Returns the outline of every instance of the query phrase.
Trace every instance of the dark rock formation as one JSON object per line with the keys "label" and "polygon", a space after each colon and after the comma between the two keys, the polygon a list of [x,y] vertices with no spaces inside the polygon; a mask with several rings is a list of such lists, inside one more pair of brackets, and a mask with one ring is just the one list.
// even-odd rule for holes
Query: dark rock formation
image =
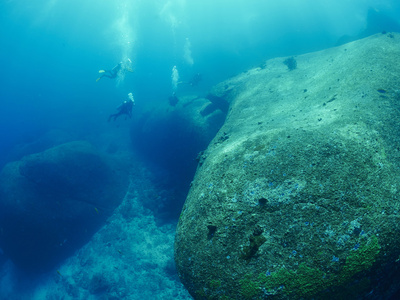
{"label": "dark rock formation", "polygon": [[229,102],[227,101],[223,98],[212,94],[208,94],[206,97],[216,108],[221,110],[222,112],[226,114],[228,112],[229,106]]}
{"label": "dark rock formation", "polygon": [[265,69],[251,70],[219,85],[216,89],[230,89],[230,109],[225,123],[204,154],[180,217],[175,244],[176,263],[181,280],[195,299],[389,299],[400,287],[400,123],[400,35],[395,33],[380,34],[339,47],[295,57],[300,67],[288,73],[281,57],[268,61]]}
{"label": "dark rock formation", "polygon": [[0,246],[8,257],[17,265],[30,271],[37,271],[46,270],[81,246],[87,241],[123,199],[127,186],[127,174],[119,164],[111,161],[99,153],[89,144],[85,142],[72,142],[57,146],[43,152],[27,156],[18,161],[12,162],[6,165],[0,174]]}
{"label": "dark rock formation", "polygon": [[205,149],[223,123],[226,115],[222,113],[219,109],[214,109],[202,115],[203,108],[210,103],[207,99],[196,97],[180,97],[178,104],[173,108],[158,107],[149,112],[142,114],[140,118],[134,120],[131,129],[131,139],[135,150],[142,154],[144,158],[164,169],[167,173],[168,186],[174,185],[182,193],[170,201],[168,211],[173,214],[174,218],[178,217],[192,179],[196,169],[196,158],[199,152]]}

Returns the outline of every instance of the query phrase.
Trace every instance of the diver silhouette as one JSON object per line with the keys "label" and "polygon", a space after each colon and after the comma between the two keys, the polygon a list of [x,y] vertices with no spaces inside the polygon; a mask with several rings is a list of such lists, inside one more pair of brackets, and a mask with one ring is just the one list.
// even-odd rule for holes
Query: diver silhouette
{"label": "diver silhouette", "polygon": [[97,82],[104,77],[106,77],[112,79],[116,78],[122,72],[128,71],[129,72],[133,72],[133,71],[130,66],[131,64],[131,60],[128,58],[126,62],[120,62],[110,70],[99,70],[99,73],[102,74],[99,78],[96,79],[96,83]]}
{"label": "diver silhouette", "polygon": [[127,119],[127,117],[131,118],[132,116],[132,111],[134,103],[134,99],[133,98],[132,93],[128,93],[129,99],[124,101],[122,104],[117,107],[118,112],[109,116],[108,121],[109,123],[114,117],[114,122],[119,116],[123,115],[125,115],[128,116],[124,119]]}

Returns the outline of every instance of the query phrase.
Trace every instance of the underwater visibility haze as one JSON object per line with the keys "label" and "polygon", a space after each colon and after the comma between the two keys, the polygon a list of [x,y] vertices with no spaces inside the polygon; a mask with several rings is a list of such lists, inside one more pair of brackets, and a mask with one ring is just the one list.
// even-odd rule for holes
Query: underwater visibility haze
{"label": "underwater visibility haze", "polygon": [[[312,267],[303,263],[300,268],[286,271],[272,267],[255,281],[238,281],[238,286],[221,283],[212,270],[196,269],[195,255],[186,246],[197,249],[193,242],[203,235],[205,249],[212,248],[215,238],[229,235],[221,232],[222,216],[215,225],[208,217],[217,214],[194,202],[215,195],[211,203],[222,203],[223,194],[234,202],[250,193],[257,194],[256,207],[266,206],[272,221],[276,207],[268,202],[275,194],[264,195],[259,189],[267,190],[275,184],[279,192],[296,194],[307,187],[303,179],[261,181],[261,177],[248,182],[237,174],[246,168],[260,174],[261,170],[251,169],[255,161],[253,154],[243,153],[248,161],[238,167],[240,145],[257,153],[265,151],[287,163],[266,137],[254,142],[256,133],[271,130],[278,123],[293,128],[308,128],[285,117],[320,107],[312,99],[322,99],[323,110],[345,94],[358,91],[329,84],[329,92],[318,94],[319,87],[329,82],[326,61],[341,63],[346,59],[334,49],[358,53],[347,63],[348,67],[363,55],[350,43],[378,34],[395,43],[400,37],[400,2],[393,0],[309,0],[262,1],[258,0],[116,0],[112,1],[76,0],[5,0],[0,3],[0,104],[0,299],[268,299],[274,295],[279,299],[290,299],[289,284],[281,281],[279,289],[268,281],[287,273],[291,281],[302,284],[290,277]],[[263,259],[268,243],[275,243],[265,224],[248,218],[252,227],[235,235],[244,239],[238,259],[251,268]],[[384,101],[400,100],[398,87],[386,86],[371,75],[363,86],[365,91],[377,81],[382,85],[372,87]],[[390,57],[392,46],[384,41],[378,49],[360,41],[361,48],[388,51],[387,61],[375,63],[395,66]],[[375,251],[378,258],[378,241],[368,234],[369,242],[360,241],[361,252]],[[328,255],[341,261],[340,270],[349,268],[342,257],[347,250],[339,247]],[[289,244],[297,258],[293,233],[289,229],[280,243]],[[322,288],[297,294],[297,298],[318,297],[326,291]],[[363,270],[351,270],[339,284],[356,276],[364,283]],[[362,227],[356,217],[351,231],[361,236],[368,226]],[[341,299],[332,283],[324,281],[332,299]],[[397,82],[400,75],[391,69],[386,82]],[[218,185],[243,180],[241,189]],[[328,275],[337,271],[330,261],[328,268],[317,271]],[[345,75],[356,74],[363,62],[359,61]],[[237,171],[231,178],[224,164],[231,159],[230,166]],[[335,147],[346,153],[350,147],[338,142]],[[199,252],[212,257],[221,253],[201,250],[199,241]],[[196,278],[187,270],[192,268],[204,277]],[[327,236],[334,234],[333,225],[324,229]],[[395,297],[397,286],[388,284],[391,288],[390,297]],[[261,94],[266,100],[262,106],[257,100]],[[370,127],[370,139],[379,128]],[[314,144],[300,139],[298,145]],[[190,238],[189,229],[200,236]],[[300,190],[286,187],[293,182]],[[391,115],[391,126],[399,120]],[[269,136],[282,131],[280,125]],[[285,135],[296,140],[293,131]],[[314,157],[325,159],[317,150]],[[342,237],[344,245],[352,237]],[[194,261],[181,261],[185,255]],[[326,118],[318,115],[319,125]],[[324,140],[325,133],[314,134]],[[355,292],[352,299],[363,298]],[[305,78],[316,79],[311,85]],[[224,259],[235,255],[223,253]],[[193,220],[204,222],[197,227]],[[274,115],[279,109],[284,115]],[[346,262],[355,258],[349,254]],[[277,122],[267,126],[270,119]]]}

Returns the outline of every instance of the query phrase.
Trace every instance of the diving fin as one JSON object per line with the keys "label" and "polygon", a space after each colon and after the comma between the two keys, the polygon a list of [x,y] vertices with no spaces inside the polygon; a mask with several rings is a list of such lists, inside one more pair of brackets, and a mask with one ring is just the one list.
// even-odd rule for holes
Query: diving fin
{"label": "diving fin", "polygon": [[105,73],[105,70],[99,70],[99,73]]}
{"label": "diving fin", "polygon": [[96,83],[97,82],[102,78],[100,77],[96,79]]}

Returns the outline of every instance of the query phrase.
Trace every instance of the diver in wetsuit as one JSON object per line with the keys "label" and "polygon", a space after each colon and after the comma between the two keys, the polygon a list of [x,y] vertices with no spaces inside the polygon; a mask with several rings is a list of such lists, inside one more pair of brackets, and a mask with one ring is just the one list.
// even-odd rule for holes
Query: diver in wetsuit
{"label": "diver in wetsuit", "polygon": [[107,78],[113,79],[117,77],[121,72],[130,71],[128,72],[133,72],[133,71],[130,66],[131,64],[131,60],[128,58],[126,63],[123,63],[122,61],[115,66],[112,70],[99,70],[99,73],[102,74],[96,81],[97,82],[104,77],[109,77]]}
{"label": "diver in wetsuit", "polygon": [[132,116],[132,111],[134,103],[134,99],[133,98],[132,93],[128,93],[129,99],[124,101],[122,104],[117,107],[118,112],[114,114],[111,114],[108,119],[108,122],[110,122],[112,118],[114,118],[114,122],[119,116],[123,115],[127,115],[130,119]]}
{"label": "diver in wetsuit", "polygon": [[119,71],[121,70],[122,66],[122,61],[111,70],[100,70],[99,73],[103,74],[95,81],[99,81],[101,78],[106,77],[110,78],[112,79],[117,77]]}

